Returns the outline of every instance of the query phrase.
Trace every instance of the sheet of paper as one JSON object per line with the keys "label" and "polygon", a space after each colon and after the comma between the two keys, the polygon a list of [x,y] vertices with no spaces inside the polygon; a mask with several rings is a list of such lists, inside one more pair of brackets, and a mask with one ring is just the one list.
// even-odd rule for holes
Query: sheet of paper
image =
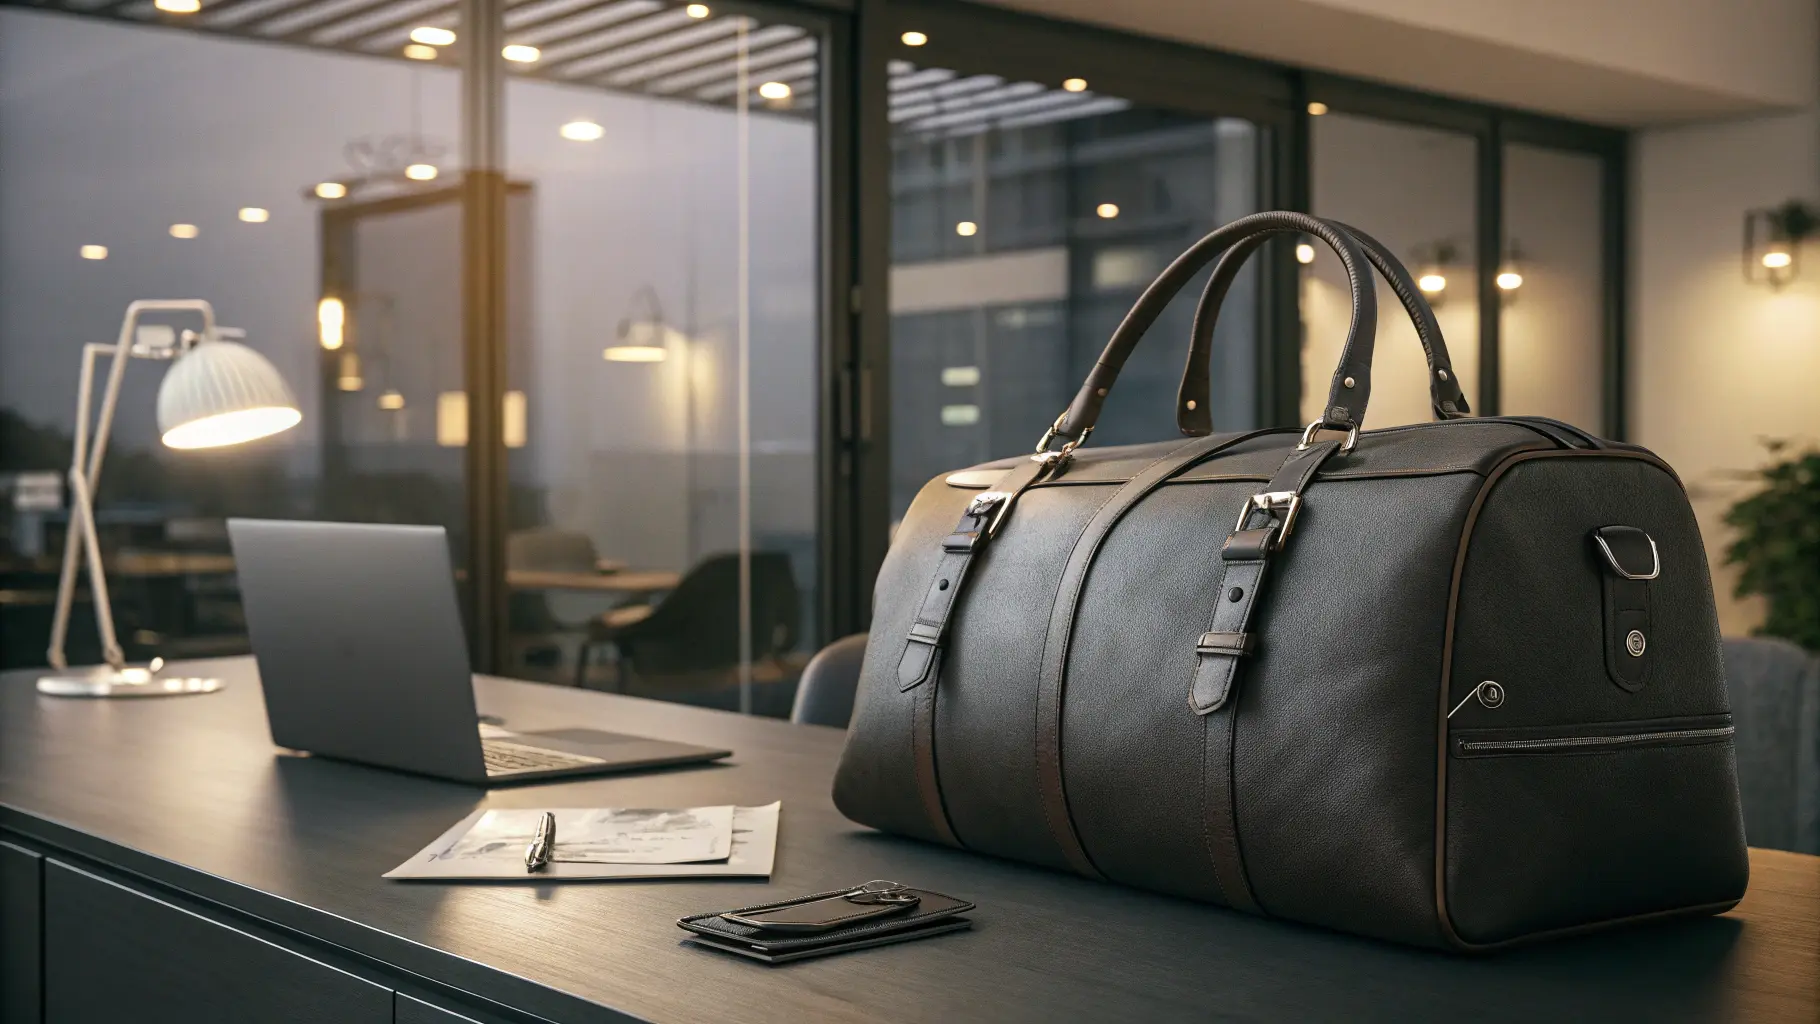
{"label": "sheet of paper", "polygon": [[[669,864],[725,860],[730,854],[734,807],[723,805],[682,809],[552,809],[556,823],[553,861],[571,862],[650,864]],[[516,858],[522,868],[522,858],[539,825],[543,810],[488,810],[453,844],[436,854],[436,858],[485,862],[499,858]]]}
{"label": "sheet of paper", "polygon": [[[451,855],[466,835],[491,811],[479,810],[463,819],[407,861],[383,876],[394,879],[459,881],[466,880],[504,880],[542,882],[557,880],[592,880],[699,877],[770,877],[774,863],[781,808],[780,802],[761,807],[732,807],[730,848],[725,860],[688,863],[651,864],[558,860],[537,873],[526,873],[522,858],[531,833],[498,838],[485,855],[461,857]],[[563,817],[567,814],[600,814],[600,809],[550,809],[558,815],[558,848],[564,844]]]}

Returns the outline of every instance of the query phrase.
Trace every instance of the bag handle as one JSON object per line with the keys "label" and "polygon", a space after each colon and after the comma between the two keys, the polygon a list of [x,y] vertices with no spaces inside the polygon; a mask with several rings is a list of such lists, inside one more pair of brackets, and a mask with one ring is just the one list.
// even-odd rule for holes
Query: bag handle
{"label": "bag handle", "polygon": [[[1227,250],[1255,236],[1290,230],[1319,238],[1336,251],[1346,272],[1351,289],[1352,311],[1341,369],[1335,376],[1333,397],[1322,423],[1355,433],[1369,389],[1369,362],[1374,343],[1377,309],[1375,288],[1367,258],[1352,235],[1310,215],[1273,210],[1240,218],[1206,235],[1176,259],[1145,289],[1115,331],[1075,398],[1038,443],[1037,455],[1044,456],[1049,442],[1058,437],[1065,441],[1059,455],[1065,455],[1085,441],[1097,420],[1105,400],[1132,350],[1171,300],[1200,269]],[[1342,377],[1354,379],[1357,387],[1347,389],[1349,404],[1339,402]],[[1347,370],[1357,363],[1352,354],[1357,353],[1365,370]]]}
{"label": "bag handle", "polygon": [[[1234,246],[1221,257],[1202,294],[1194,316],[1189,353],[1178,392],[1177,423],[1182,433],[1191,437],[1212,433],[1211,382],[1212,336],[1221,305],[1247,259],[1271,236],[1289,230],[1279,228],[1260,233]],[[1437,421],[1468,416],[1471,410],[1460,386],[1436,317],[1403,264],[1379,240],[1345,223],[1323,218],[1329,225],[1352,236],[1395,293],[1414,324],[1428,363],[1432,410]],[[1369,368],[1369,352],[1364,361]]]}

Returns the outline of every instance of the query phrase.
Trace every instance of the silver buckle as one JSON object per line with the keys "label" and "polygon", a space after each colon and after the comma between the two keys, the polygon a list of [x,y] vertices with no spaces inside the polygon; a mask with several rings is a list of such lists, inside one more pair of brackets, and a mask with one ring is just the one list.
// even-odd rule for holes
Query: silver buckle
{"label": "silver buckle", "polygon": [[997,511],[992,516],[985,529],[986,536],[993,537],[1011,505],[1012,493],[1003,491],[986,491],[975,495],[969,503],[966,514],[972,517],[981,517],[986,515],[996,507]]}
{"label": "silver buckle", "polygon": [[[1297,451],[1306,451],[1311,445],[1314,434],[1320,429],[1327,426],[1325,420],[1317,419],[1306,427],[1296,448]],[[1347,428],[1347,436],[1338,451],[1342,454],[1349,453],[1356,447],[1359,431],[1357,425]],[[1328,429],[1341,429],[1335,426]]]}
{"label": "silver buckle", "polygon": [[1302,498],[1297,492],[1261,492],[1250,497],[1242,508],[1233,532],[1244,531],[1246,521],[1253,511],[1282,512],[1281,520],[1271,541],[1271,550],[1282,550],[1287,539],[1292,532],[1302,504]]}

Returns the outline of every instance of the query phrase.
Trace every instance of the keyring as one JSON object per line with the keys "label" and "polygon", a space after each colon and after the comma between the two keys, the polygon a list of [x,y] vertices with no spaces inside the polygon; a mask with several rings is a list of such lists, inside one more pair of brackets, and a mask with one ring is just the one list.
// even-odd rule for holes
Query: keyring
{"label": "keyring", "polygon": [[844,898],[853,903],[863,905],[886,904],[909,904],[919,902],[921,898],[908,892],[908,887],[898,882],[886,880],[873,880],[846,893]]}

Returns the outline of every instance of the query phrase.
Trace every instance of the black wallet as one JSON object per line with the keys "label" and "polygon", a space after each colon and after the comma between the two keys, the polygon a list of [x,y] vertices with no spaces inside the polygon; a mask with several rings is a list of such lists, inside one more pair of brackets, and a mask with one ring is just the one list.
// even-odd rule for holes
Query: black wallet
{"label": "black wallet", "polygon": [[906,887],[897,891],[917,899],[900,912],[870,915],[854,924],[839,925],[808,934],[767,929],[726,919],[728,915],[761,917],[764,913],[821,901],[839,900],[864,891],[862,887],[823,892],[767,904],[682,917],[677,924],[692,933],[685,941],[771,963],[780,963],[923,938],[971,928],[971,920],[958,916],[975,908],[973,903],[930,891]]}

